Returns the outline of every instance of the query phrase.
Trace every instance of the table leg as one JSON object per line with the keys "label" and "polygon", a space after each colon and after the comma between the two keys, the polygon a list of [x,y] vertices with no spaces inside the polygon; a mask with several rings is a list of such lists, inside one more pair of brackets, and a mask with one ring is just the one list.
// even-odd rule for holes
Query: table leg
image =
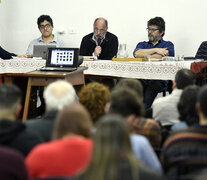
{"label": "table leg", "polygon": [[28,78],[27,89],[25,101],[24,109],[23,116],[23,120],[22,118],[23,122],[26,120],[27,120],[29,107],[29,104],[31,92],[31,83],[32,79],[30,78]]}

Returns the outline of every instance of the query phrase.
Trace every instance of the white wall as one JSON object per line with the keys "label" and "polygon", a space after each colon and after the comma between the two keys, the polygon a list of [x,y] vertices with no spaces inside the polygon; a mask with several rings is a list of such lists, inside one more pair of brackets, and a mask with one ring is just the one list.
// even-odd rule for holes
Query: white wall
{"label": "white wall", "polygon": [[[206,33],[207,27],[206,29],[207,12],[206,14],[207,0],[201,0],[197,1],[193,0],[143,0],[106,0],[102,1],[92,0],[2,0],[0,4],[0,45],[9,51],[19,54],[25,54],[28,45],[31,40],[40,36],[40,34],[36,22],[38,17],[43,14],[48,14],[52,17],[54,24],[54,32],[57,36],[57,31],[64,29],[66,34],[58,36],[65,41],[67,46],[72,47],[79,47],[82,37],[93,31],[93,22],[96,17],[105,17],[109,23],[109,31],[117,35],[120,43],[126,43],[130,57],[132,57],[132,53],[135,47],[138,42],[147,40],[147,35],[146,28],[147,22],[151,17],[159,16],[163,17],[166,22],[166,30],[164,39],[172,41],[175,46],[176,55],[194,56],[201,42],[207,40]],[[76,34],[71,34],[69,33],[74,30]]]}

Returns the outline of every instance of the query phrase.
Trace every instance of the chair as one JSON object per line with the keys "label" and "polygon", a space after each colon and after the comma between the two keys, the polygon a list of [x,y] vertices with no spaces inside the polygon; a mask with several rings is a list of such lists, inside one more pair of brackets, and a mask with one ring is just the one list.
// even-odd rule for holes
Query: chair
{"label": "chair", "polygon": [[167,89],[163,91],[162,90],[163,96],[166,96],[166,92],[170,92],[168,93],[171,94],[173,89],[172,88],[173,84],[172,80],[169,80],[168,82]]}

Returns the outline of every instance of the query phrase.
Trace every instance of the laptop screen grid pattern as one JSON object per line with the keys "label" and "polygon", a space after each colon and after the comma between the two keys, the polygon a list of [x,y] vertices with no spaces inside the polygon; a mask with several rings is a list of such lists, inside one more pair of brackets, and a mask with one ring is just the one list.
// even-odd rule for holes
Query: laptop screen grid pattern
{"label": "laptop screen grid pattern", "polygon": [[55,65],[59,66],[64,65],[73,65],[74,58],[74,54],[75,54],[74,50],[67,50],[53,49],[51,55],[51,65]]}

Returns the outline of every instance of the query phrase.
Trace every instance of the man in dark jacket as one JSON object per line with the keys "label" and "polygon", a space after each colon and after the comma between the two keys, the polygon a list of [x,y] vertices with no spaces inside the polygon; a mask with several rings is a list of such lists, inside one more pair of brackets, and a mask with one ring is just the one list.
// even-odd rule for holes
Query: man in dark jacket
{"label": "man in dark jacket", "polygon": [[24,124],[20,121],[16,120],[21,110],[21,93],[20,89],[16,86],[11,84],[3,84],[1,85],[0,86],[0,145],[8,146],[9,147],[15,149],[19,151],[24,155],[26,156],[33,147],[38,144],[42,142],[42,141],[38,135],[27,131]]}
{"label": "man in dark jacket", "polygon": [[77,103],[77,96],[75,90],[72,85],[68,82],[63,80],[58,80],[48,85],[44,92],[44,96],[46,105],[46,112],[41,118],[29,120],[26,121],[27,130],[31,132],[37,133],[43,140],[45,142],[49,142],[52,138],[52,134],[55,121],[58,111],[62,110],[65,106],[67,106],[73,103]]}
{"label": "man in dark jacket", "polygon": [[80,48],[80,55],[85,56],[93,56],[95,59],[110,60],[115,56],[116,56],[118,49],[118,38],[113,34],[107,31],[108,29],[108,23],[106,19],[102,18],[97,18],[94,22],[93,29],[94,27],[94,32],[89,34],[84,37],[83,37]]}

